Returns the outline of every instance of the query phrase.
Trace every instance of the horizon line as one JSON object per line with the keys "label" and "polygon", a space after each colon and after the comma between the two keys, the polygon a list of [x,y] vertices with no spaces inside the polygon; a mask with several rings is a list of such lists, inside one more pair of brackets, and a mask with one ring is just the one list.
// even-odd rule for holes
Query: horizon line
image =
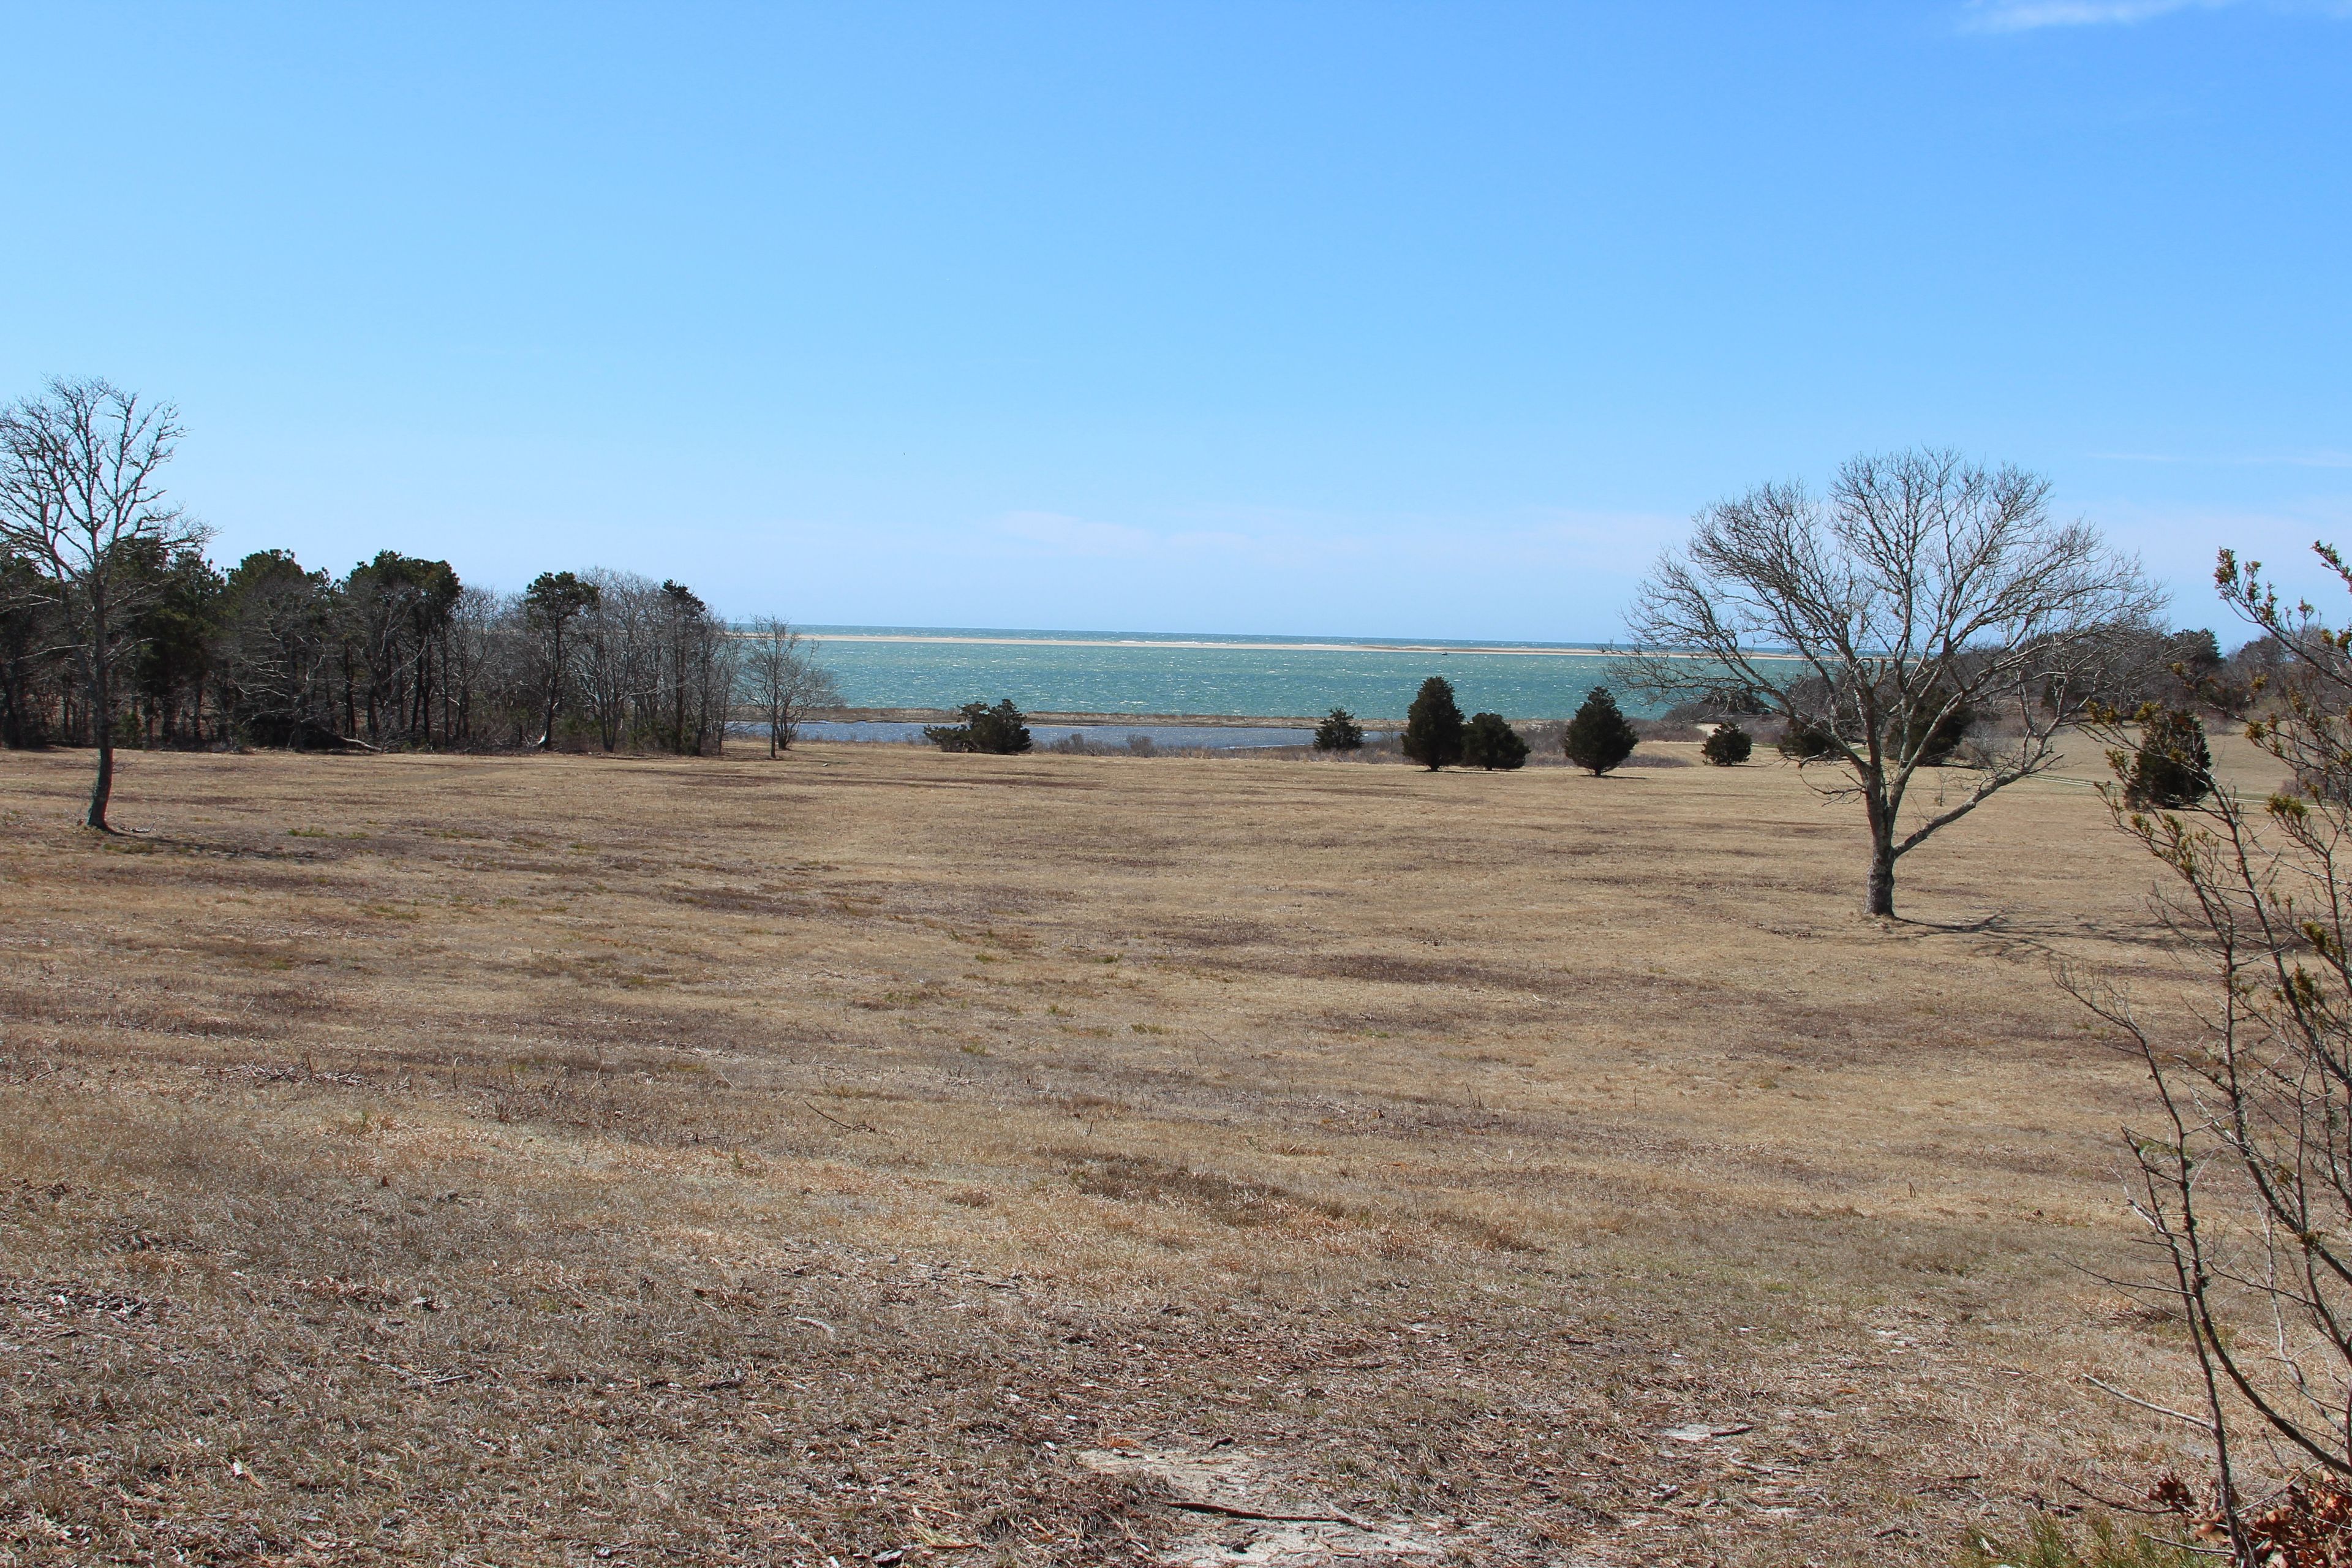
{"label": "horizon line", "polygon": [[[1487,643],[1453,639],[1396,640],[1294,637],[1286,641],[1270,635],[1024,633],[977,629],[826,631],[812,627],[795,627],[813,641],[915,645],[1083,647],[1148,647],[1250,651],[1433,653],[1438,655],[1468,654],[1507,657],[1637,657],[1642,651],[1613,644],[1570,643]],[[1797,657],[1785,651],[1757,649],[1753,656],[1776,659]],[[1696,650],[1646,650],[1672,657],[1691,657]],[[730,626],[736,636],[748,635],[739,626]]]}

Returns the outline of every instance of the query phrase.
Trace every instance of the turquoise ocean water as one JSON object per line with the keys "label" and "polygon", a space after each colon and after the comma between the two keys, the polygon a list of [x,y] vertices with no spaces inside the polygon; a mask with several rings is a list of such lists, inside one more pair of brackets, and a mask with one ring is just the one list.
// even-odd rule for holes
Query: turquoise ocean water
{"label": "turquoise ocean water", "polygon": [[[819,645],[818,659],[835,671],[850,706],[950,709],[970,701],[1009,698],[1026,711],[1280,717],[1313,717],[1339,705],[1367,720],[1401,720],[1423,678],[1441,674],[1453,683],[1464,711],[1493,710],[1521,721],[1566,717],[1593,685],[1609,683],[1613,654],[1541,644],[1385,641],[1333,637],[1141,635],[1109,632],[815,626],[803,629]],[[1629,714],[1647,712],[1632,692],[1619,689],[1618,699]]]}

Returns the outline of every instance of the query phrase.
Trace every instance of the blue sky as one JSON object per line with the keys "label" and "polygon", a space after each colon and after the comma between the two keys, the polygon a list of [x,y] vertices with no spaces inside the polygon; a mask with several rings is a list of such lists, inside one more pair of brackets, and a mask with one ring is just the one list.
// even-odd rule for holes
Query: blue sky
{"label": "blue sky", "polygon": [[1700,505],[1768,478],[1825,475],[1850,452],[1928,440],[2046,470],[2063,510],[2091,517],[2177,586],[2182,620],[2213,620],[2206,574],[2221,543],[2284,564],[2317,536],[2352,542],[2352,5],[2099,0],[1830,5],[1252,3],[1229,5],[11,7],[0,283],[0,394],[30,392],[47,374],[99,374],[179,402],[190,428],[176,482],[228,555],[278,543],[338,570],[383,546],[450,559],[466,577],[512,588],[542,568],[603,563],[688,581],[726,611],[853,622],[1584,639],[1614,636],[1629,586]]}

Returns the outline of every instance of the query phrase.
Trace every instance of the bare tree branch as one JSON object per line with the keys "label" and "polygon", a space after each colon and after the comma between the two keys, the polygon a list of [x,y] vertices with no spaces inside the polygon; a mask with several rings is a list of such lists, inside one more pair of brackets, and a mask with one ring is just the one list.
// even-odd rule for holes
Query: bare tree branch
{"label": "bare tree branch", "polygon": [[768,734],[771,758],[791,748],[799,727],[813,710],[839,706],[841,699],[835,676],[814,661],[815,647],[782,618],[763,617],[753,621],[740,636],[742,651],[737,700],[752,708]]}
{"label": "bare tree branch", "polygon": [[[2055,764],[2054,734],[2081,717],[2122,634],[2145,628],[2162,604],[2135,562],[2111,552],[2090,526],[2049,518],[2046,480],[2011,467],[1989,470],[1948,451],[1918,450],[1851,459],[1822,499],[1800,484],[1768,484],[1702,511],[1687,546],[1661,559],[1628,616],[1638,651],[1626,664],[1628,683],[1658,698],[1728,698],[1780,718],[1844,779],[1832,793],[1861,797],[1872,837],[1865,911],[1892,915],[1895,861],[2001,790]],[[1904,829],[1904,799],[1918,769],[1946,762],[1968,726],[1996,716],[2010,738],[1979,752],[1979,782],[1962,800]]]}
{"label": "bare tree branch", "polygon": [[148,404],[100,379],[58,379],[39,396],[25,399],[0,412],[0,546],[32,560],[61,613],[89,701],[98,750],[97,769],[85,821],[93,830],[107,831],[114,771],[113,718],[117,672],[130,626],[145,596],[155,591],[154,578],[137,570],[140,553],[198,545],[207,532],[167,500],[160,479],[184,430],[169,404]]}

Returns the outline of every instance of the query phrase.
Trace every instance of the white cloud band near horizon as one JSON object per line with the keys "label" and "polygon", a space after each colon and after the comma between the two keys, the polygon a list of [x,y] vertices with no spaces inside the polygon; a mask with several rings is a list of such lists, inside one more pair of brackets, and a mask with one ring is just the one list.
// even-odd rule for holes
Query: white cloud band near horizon
{"label": "white cloud band near horizon", "polygon": [[2341,19],[2352,17],[2352,5],[2344,0],[1969,0],[1962,23],[1969,31],[2013,32],[2058,27],[2130,26],[2181,13],[2243,8],[2251,5],[2271,12]]}

